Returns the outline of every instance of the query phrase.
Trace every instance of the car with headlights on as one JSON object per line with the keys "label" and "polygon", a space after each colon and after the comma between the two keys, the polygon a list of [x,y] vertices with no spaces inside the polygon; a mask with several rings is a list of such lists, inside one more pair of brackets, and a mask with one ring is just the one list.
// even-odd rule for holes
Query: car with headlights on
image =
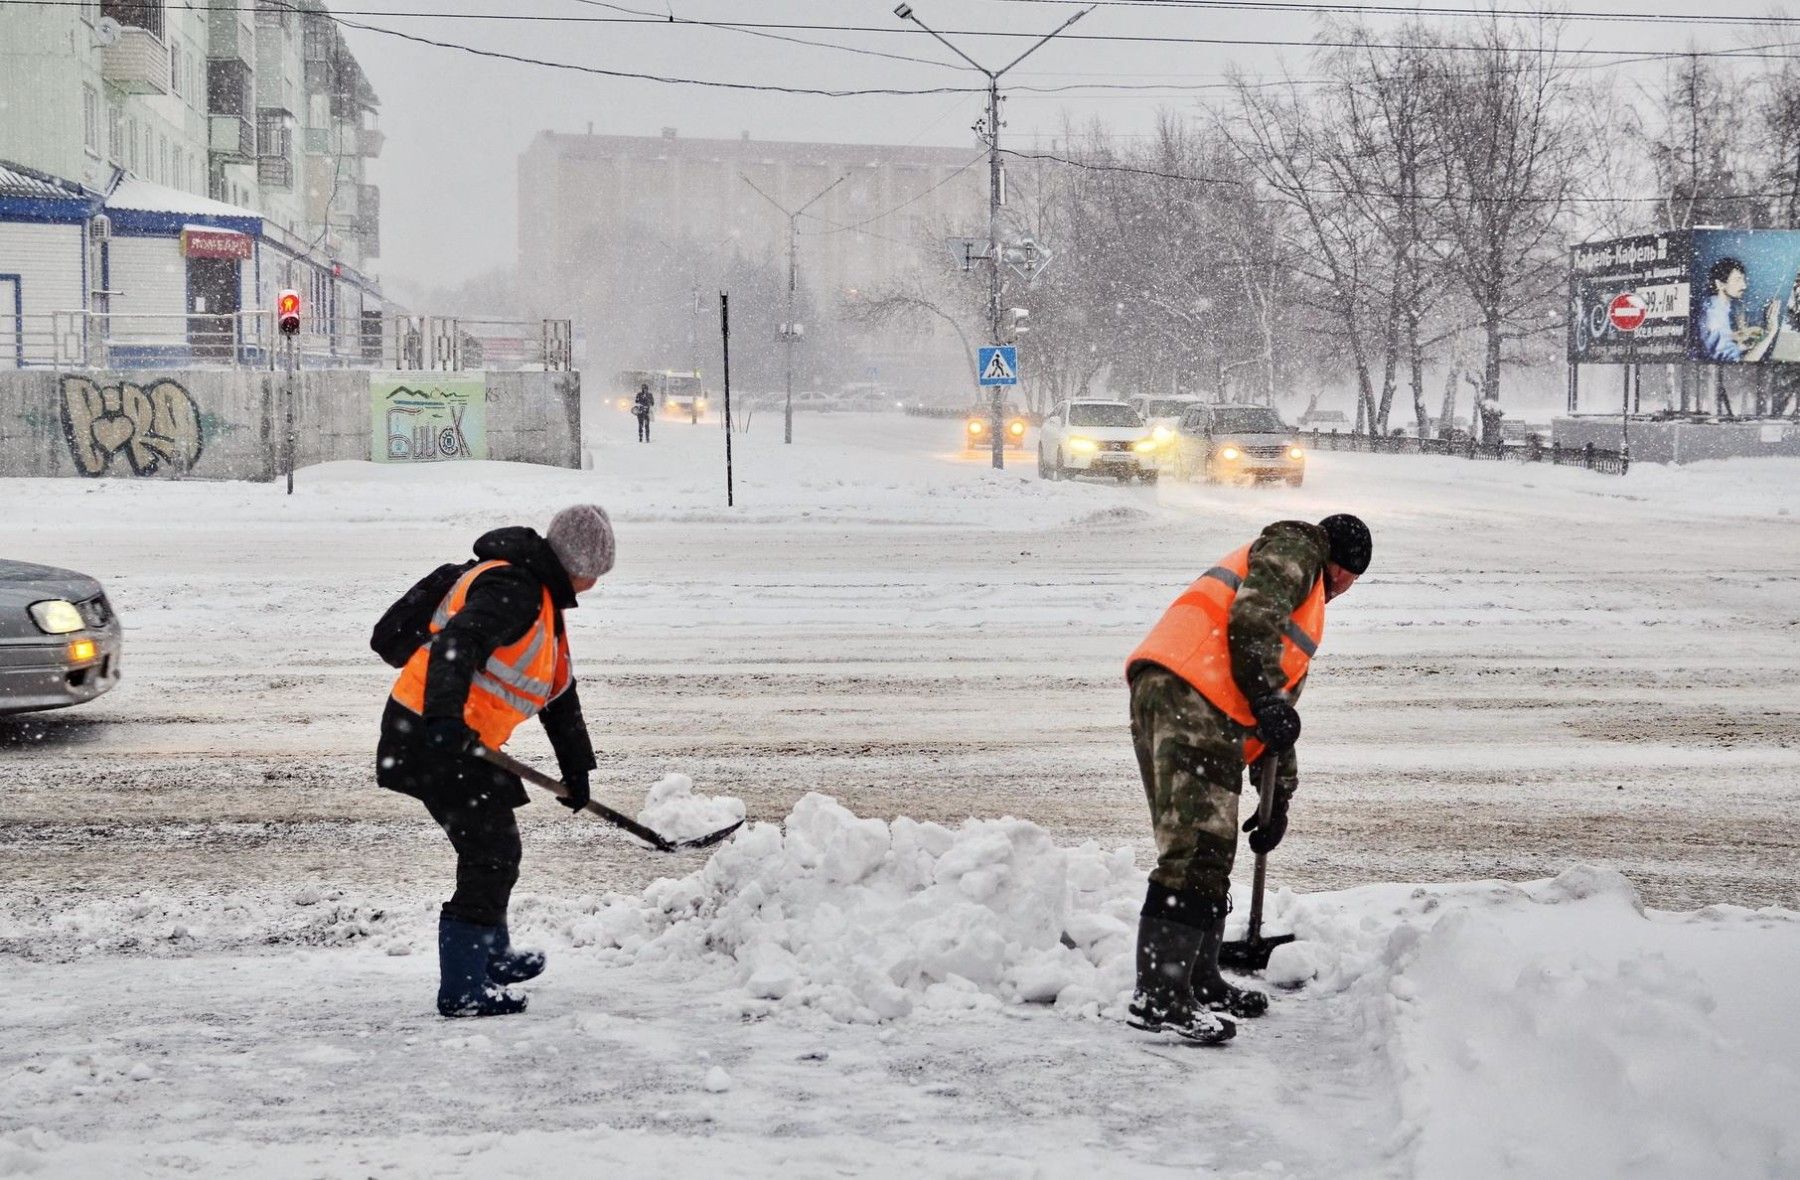
{"label": "car with headlights on", "polygon": [[1202,478],[1209,483],[1255,482],[1280,480],[1296,487],[1303,485],[1306,455],[1295,434],[1272,407],[1257,405],[1199,405],[1190,407],[1179,421],[1172,467],[1176,477],[1183,479]]}
{"label": "car with headlights on", "polygon": [[87,702],[115,687],[121,672],[121,628],[99,582],[81,573],[0,558],[0,715],[58,708]]}
{"label": "car with headlights on", "polygon": [[1180,420],[1191,407],[1204,403],[1204,399],[1196,395],[1152,395],[1140,394],[1127,399],[1144,420],[1157,446],[1157,459],[1159,468],[1166,470],[1172,469]]}
{"label": "car with headlights on", "polygon": [[[972,450],[991,450],[992,407],[976,405],[965,416],[964,428],[965,448]],[[1004,408],[1002,416],[1002,428],[1005,447],[1019,451],[1024,448],[1029,422],[1016,406],[1009,405]]]}
{"label": "car with headlights on", "polygon": [[1127,403],[1113,400],[1083,399],[1061,403],[1051,410],[1039,430],[1037,459],[1039,478],[1060,479],[1069,475],[1086,473],[1109,475],[1124,481],[1134,478],[1153,483],[1159,475],[1155,458],[1156,444],[1139,413]]}

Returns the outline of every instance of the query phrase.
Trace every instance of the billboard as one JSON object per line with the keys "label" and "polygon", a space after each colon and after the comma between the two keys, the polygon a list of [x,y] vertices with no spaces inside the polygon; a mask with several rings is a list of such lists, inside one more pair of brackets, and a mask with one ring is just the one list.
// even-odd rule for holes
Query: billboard
{"label": "billboard", "polygon": [[436,373],[425,371],[371,374],[371,458],[378,462],[436,462],[487,458],[488,452],[485,426],[486,384],[483,372]]}
{"label": "billboard", "polygon": [[[1800,230],[1693,229],[1649,234],[1576,245],[1571,250],[1568,356],[1575,363],[1659,362],[1689,360],[1715,364],[1800,363]],[[1614,297],[1634,291],[1647,304],[1644,324],[1633,333],[1621,332],[1611,326],[1606,312]]]}

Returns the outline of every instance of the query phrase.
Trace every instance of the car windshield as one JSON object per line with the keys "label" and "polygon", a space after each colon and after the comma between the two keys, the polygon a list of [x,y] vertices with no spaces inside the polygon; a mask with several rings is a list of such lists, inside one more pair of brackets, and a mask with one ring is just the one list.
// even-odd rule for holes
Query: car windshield
{"label": "car windshield", "polygon": [[1071,425],[1097,427],[1141,427],[1143,423],[1136,411],[1126,404],[1102,403],[1079,403],[1071,406],[1069,420]]}
{"label": "car windshield", "polygon": [[1163,399],[1149,401],[1146,405],[1145,410],[1146,417],[1155,418],[1168,418],[1181,416],[1192,403],[1180,400]]}
{"label": "car windshield", "polygon": [[1272,433],[1285,432],[1287,428],[1273,408],[1265,407],[1218,408],[1214,412],[1214,430],[1219,433]]}

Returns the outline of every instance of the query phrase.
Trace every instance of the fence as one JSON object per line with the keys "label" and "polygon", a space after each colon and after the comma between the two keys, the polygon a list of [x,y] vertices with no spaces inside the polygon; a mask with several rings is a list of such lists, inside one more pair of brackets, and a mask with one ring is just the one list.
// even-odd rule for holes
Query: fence
{"label": "fence", "polygon": [[1625,475],[1630,467],[1629,453],[1598,448],[1590,443],[1577,448],[1545,445],[1539,435],[1530,435],[1522,442],[1479,443],[1471,439],[1449,439],[1338,433],[1315,431],[1299,434],[1316,450],[1395,454],[1434,455],[1472,459],[1548,462],[1557,465],[1577,466],[1603,473]]}
{"label": "fence", "polygon": [[[136,369],[159,368],[273,369],[283,367],[287,340],[278,333],[273,312],[260,310],[225,314],[139,314],[75,311],[17,317],[0,324],[0,369],[51,368]],[[307,369],[570,371],[573,367],[571,320],[510,321],[417,315],[371,313],[334,320],[307,318],[293,341],[298,366]]]}

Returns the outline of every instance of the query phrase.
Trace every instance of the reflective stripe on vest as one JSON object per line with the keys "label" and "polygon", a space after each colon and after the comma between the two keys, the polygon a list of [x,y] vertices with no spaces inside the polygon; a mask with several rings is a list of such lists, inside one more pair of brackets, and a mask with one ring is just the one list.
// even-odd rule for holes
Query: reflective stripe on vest
{"label": "reflective stripe on vest", "polygon": [[[1174,602],[1127,661],[1128,678],[1142,664],[1160,665],[1189,683],[1197,692],[1243,727],[1253,729],[1256,723],[1246,697],[1233,678],[1228,634],[1230,610],[1248,572],[1249,545],[1235,551],[1199,577]],[[1284,675],[1283,691],[1292,692],[1304,677],[1322,639],[1324,624],[1324,582],[1322,576],[1284,624],[1281,667]],[[1256,759],[1263,749],[1253,736],[1246,741],[1246,762]]]}
{"label": "reflective stripe on vest", "polygon": [[[515,642],[499,647],[473,676],[463,718],[490,748],[499,749],[518,725],[538,713],[573,681],[565,643],[555,636],[555,608],[548,590],[544,589],[537,618],[525,635]],[[425,685],[433,646],[430,642],[417,651],[401,673],[393,692],[394,698],[413,712],[423,714]],[[429,627],[434,637],[444,629],[464,605],[473,582],[486,571],[510,564],[502,561],[481,562],[463,575],[434,611]]]}

